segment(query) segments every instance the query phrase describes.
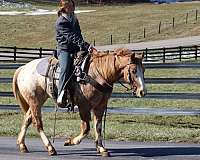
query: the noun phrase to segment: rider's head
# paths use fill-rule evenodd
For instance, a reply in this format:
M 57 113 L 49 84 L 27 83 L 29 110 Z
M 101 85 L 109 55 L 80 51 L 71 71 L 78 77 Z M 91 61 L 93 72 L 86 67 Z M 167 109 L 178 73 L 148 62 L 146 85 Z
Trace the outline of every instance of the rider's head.
M 58 14 L 59 17 L 61 14 L 62 13 L 68 13 L 66 14 L 70 13 L 74 13 L 75 9 L 75 2 L 72 0 L 60 0 Z

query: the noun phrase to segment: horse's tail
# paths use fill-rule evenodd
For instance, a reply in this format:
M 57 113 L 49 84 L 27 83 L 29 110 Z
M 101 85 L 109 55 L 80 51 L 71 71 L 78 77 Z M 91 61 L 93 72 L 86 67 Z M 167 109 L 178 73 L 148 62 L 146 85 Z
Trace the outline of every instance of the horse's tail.
M 14 74 L 13 78 L 13 82 L 12 84 L 13 88 L 13 92 L 16 99 L 19 104 L 21 109 L 25 112 L 27 112 L 29 108 L 29 106 L 25 99 L 24 98 L 21 94 L 18 87 L 17 79 L 20 72 L 22 68 L 23 67 L 21 67 L 17 69 Z

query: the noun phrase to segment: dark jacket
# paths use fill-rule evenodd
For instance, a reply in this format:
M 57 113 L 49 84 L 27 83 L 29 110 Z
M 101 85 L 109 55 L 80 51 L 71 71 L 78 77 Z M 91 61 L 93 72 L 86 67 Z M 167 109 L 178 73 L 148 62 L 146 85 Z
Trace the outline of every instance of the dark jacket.
M 86 42 L 84 41 L 81 33 L 80 26 L 78 20 L 75 15 L 69 16 L 68 17 L 65 13 L 64 15 L 59 16 L 56 22 L 56 32 L 57 48 L 66 50 L 72 53 L 75 53 L 81 50 L 86 51 L 87 51 L 90 45 Z

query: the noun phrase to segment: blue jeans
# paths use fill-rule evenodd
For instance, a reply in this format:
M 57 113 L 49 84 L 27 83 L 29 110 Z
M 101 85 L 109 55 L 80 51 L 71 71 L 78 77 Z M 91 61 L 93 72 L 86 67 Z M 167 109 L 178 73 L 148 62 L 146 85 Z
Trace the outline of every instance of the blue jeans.
M 66 82 L 69 78 L 72 72 L 73 57 L 72 56 L 68 51 L 64 50 L 59 50 L 57 51 L 58 57 L 58 58 L 60 66 L 61 71 L 59 77 L 58 95 L 59 96 L 61 92 L 61 91 L 65 89 L 64 86 Z M 66 85 L 65 87 L 67 87 Z

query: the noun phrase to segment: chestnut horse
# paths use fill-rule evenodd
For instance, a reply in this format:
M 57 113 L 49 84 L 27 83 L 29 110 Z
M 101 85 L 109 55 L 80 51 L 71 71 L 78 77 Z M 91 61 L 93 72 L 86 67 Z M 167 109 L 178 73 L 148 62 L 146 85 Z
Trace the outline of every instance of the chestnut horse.
M 88 135 L 90 128 L 89 123 L 91 116 L 91 111 L 93 112 L 95 136 L 96 148 L 99 153 L 103 155 L 108 153 L 102 143 L 102 118 L 106 108 L 107 104 L 112 92 L 113 84 L 123 77 L 125 82 L 129 83 L 134 92 L 137 97 L 142 97 L 145 95 L 144 74 L 144 68 L 142 64 L 143 55 L 137 55 L 130 50 L 126 49 L 118 49 L 113 52 L 109 53 L 103 52 L 95 52 L 91 54 L 91 58 L 89 63 L 88 75 L 104 89 L 100 90 L 89 82 L 85 84 L 73 83 L 73 99 L 75 103 L 78 107 L 81 120 L 81 133 L 77 136 L 75 138 L 71 138 L 65 141 L 65 145 L 74 145 L 79 144 L 86 135 Z M 13 81 L 13 90 L 15 97 L 21 108 L 25 112 L 24 120 L 22 124 L 20 132 L 17 140 L 17 144 L 21 152 L 29 152 L 25 144 L 25 135 L 29 125 L 32 123 L 41 137 L 42 141 L 44 144 L 50 156 L 51 155 L 57 155 L 56 151 L 47 137 L 44 132 L 43 127 L 41 111 L 41 107 L 48 98 L 51 97 L 50 92 L 48 88 L 46 89 L 47 82 L 44 77 L 37 73 L 36 68 L 37 64 L 42 60 L 40 59 L 36 59 L 17 69 L 14 74 Z

